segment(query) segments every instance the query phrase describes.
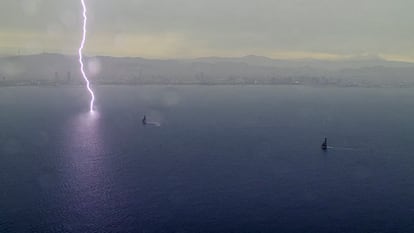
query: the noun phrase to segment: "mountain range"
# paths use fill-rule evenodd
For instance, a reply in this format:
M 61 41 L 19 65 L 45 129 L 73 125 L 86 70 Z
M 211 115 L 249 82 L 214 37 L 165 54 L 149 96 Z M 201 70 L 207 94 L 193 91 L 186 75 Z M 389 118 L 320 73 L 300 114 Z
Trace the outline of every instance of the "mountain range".
M 376 57 L 364 57 L 342 60 L 321 60 L 311 59 L 289 60 L 273 59 L 261 56 L 250 55 L 242 57 L 209 57 L 189 59 L 154 59 L 100 56 L 84 58 L 86 72 L 93 83 L 146 84 L 310 84 L 319 85 L 326 84 L 349 85 L 409 85 L 414 82 L 414 63 L 389 61 Z M 30 81 L 79 83 L 83 81 L 79 69 L 79 64 L 77 56 L 56 54 L 38 54 L 34 55 L 0 57 L 0 79 L 4 82 L 26 82 Z

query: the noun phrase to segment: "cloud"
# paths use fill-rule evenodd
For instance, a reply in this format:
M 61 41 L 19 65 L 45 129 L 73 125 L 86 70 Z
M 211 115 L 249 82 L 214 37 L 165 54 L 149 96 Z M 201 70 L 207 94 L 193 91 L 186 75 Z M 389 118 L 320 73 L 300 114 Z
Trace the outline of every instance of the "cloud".
M 414 6 L 414 1 L 398 0 L 394 1 L 382 0 L 259 0 L 255 1 L 227 0 L 124 0 L 111 1 L 106 0 L 87 0 L 89 11 L 89 19 L 88 23 L 90 42 L 88 46 L 90 53 L 161 57 L 180 56 L 195 56 L 261 53 L 257 55 L 280 54 L 320 54 L 329 54 L 329 56 L 347 56 L 351 54 L 391 54 L 395 56 L 414 57 L 414 50 L 411 45 L 414 38 L 414 29 L 410 26 L 414 19 L 411 10 Z M 74 37 L 79 35 L 80 13 L 80 3 L 75 0 L 3 0 L 0 12 L 0 26 L 5 30 L 15 32 L 16 39 L 12 47 L 22 46 L 21 39 L 16 37 L 23 34 L 43 36 L 45 41 L 56 40 L 48 45 L 39 44 L 47 50 L 51 49 L 72 50 Z M 0 42 L 4 43 L 5 39 L 0 38 Z

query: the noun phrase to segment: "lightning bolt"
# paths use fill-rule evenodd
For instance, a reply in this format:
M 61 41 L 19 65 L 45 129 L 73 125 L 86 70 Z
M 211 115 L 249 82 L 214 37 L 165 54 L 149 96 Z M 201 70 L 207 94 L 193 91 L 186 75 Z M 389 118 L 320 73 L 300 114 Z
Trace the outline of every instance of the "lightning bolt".
M 79 55 L 80 70 L 84 79 L 85 80 L 87 89 L 91 96 L 90 105 L 90 112 L 93 112 L 93 109 L 95 97 L 94 93 L 90 86 L 90 82 L 84 70 L 83 55 L 82 51 L 83 51 L 86 40 L 86 36 L 87 30 L 86 31 L 87 17 L 87 10 L 86 5 L 84 0 L 81 0 L 81 2 L 83 9 L 83 29 L 82 40 L 78 51 Z

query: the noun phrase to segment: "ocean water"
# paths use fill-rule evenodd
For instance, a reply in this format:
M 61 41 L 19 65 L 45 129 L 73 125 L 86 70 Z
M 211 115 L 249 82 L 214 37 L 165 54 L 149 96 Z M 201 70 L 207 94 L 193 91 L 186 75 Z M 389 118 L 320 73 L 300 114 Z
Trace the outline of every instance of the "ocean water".
M 96 112 L 88 113 L 88 94 L 83 88 L 14 87 L 0 89 L 0 232 L 195 232 L 246 232 L 316 232 L 414 232 L 414 89 L 405 88 L 324 88 L 293 86 L 143 86 L 137 87 L 108 86 L 95 88 L 97 97 Z M 161 124 L 143 126 L 140 120 L 145 114 L 148 120 Z M 324 152 L 319 148 L 325 136 L 331 148 Z

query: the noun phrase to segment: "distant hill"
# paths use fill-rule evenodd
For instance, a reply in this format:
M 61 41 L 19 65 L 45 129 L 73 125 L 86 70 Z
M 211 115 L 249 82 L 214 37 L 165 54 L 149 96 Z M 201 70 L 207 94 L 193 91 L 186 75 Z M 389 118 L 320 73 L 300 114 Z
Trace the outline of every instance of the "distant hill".
M 96 57 L 86 57 L 85 61 L 88 75 L 94 83 L 147 84 L 278 84 L 343 85 L 409 85 L 414 82 L 414 63 L 388 61 L 375 57 L 331 61 L 310 59 L 292 60 L 273 59 L 260 56 L 249 55 L 244 57 L 227 58 L 223 57 L 210 57 L 190 59 L 177 59 L 163 60 L 139 58 L 127 58 L 100 56 Z M 55 54 L 40 54 L 36 55 L 0 57 L 0 81 L 7 82 L 31 82 L 36 81 L 66 83 L 81 83 L 82 81 L 79 70 L 78 58 L 74 56 Z

